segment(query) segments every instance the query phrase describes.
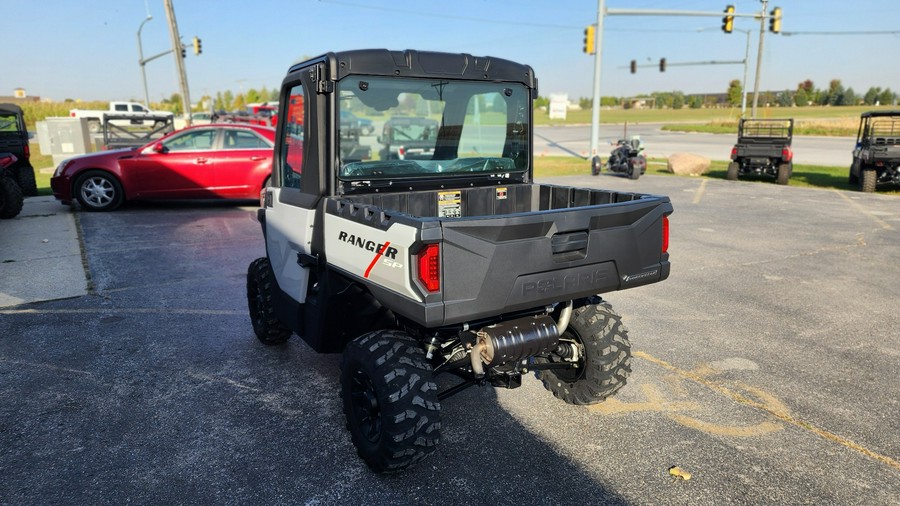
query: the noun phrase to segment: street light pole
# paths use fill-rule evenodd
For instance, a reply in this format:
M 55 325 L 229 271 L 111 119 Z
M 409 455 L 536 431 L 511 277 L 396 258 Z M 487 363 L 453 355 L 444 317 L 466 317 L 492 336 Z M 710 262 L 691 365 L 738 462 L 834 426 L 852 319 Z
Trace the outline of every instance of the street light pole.
M 145 20 L 142 21 L 137 32 L 137 41 L 139 53 L 139 64 L 141 69 L 145 99 L 145 106 L 149 111 L 150 107 L 149 96 L 145 68 L 145 62 L 143 58 L 141 35 L 141 31 L 145 23 L 152 20 L 152 15 L 148 14 Z

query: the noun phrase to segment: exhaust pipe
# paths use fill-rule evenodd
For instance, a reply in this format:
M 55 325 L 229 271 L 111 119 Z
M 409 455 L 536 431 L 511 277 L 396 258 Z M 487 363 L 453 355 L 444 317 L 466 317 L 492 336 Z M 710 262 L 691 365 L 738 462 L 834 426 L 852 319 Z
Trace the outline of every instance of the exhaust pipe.
M 503 322 L 483 328 L 476 333 L 476 343 L 472 348 L 470 354 L 472 369 L 476 378 L 480 379 L 484 377 L 484 366 L 500 365 L 536 355 L 555 348 L 558 344 L 560 333 L 557 324 L 550 316 L 544 315 L 529 317 Z M 569 309 L 567 319 L 571 317 L 571 305 Z

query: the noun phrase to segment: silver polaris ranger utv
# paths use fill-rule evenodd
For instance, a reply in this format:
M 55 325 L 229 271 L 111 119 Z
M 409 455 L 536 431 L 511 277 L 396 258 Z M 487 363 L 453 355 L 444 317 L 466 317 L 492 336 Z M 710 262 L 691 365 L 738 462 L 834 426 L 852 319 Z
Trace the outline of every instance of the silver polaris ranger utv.
M 349 431 L 360 456 L 376 472 L 397 471 L 435 451 L 441 428 L 441 401 L 474 384 L 516 388 L 526 373 L 534 372 L 548 390 L 568 404 L 598 404 L 622 388 L 630 371 L 630 343 L 619 316 L 598 294 L 659 282 L 669 277 L 668 216 L 674 211 L 668 197 L 533 183 L 532 114 L 538 84 L 530 67 L 497 58 L 415 51 L 360 50 L 328 54 L 291 66 L 282 86 L 272 182 L 262 195 L 259 213 L 268 255 L 250 264 L 247 280 L 248 305 L 254 331 L 265 345 L 282 344 L 296 332 L 317 352 L 342 352 L 341 395 Z M 349 114 L 373 120 L 374 130 L 367 136 L 341 119 Z

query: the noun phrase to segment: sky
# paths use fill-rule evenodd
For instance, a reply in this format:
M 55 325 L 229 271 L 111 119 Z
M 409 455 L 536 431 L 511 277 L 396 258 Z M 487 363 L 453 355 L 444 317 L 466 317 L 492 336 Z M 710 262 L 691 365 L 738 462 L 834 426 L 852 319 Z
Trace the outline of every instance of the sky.
M 570 99 L 593 96 L 594 57 L 582 53 L 584 27 L 597 21 L 598 0 L 257 0 L 253 2 L 226 0 L 173 0 L 178 29 L 189 53 L 185 61 L 192 100 L 230 90 L 235 94 L 253 88 L 278 88 L 291 63 L 331 51 L 372 48 L 432 50 L 498 57 L 532 65 L 538 78 L 540 95 L 568 94 Z M 0 0 L 5 42 L 0 51 L 0 96 L 13 94 L 14 89 L 23 87 L 28 95 L 55 100 L 141 100 L 144 95 L 138 56 L 137 30 L 149 14 L 153 18 L 142 27 L 141 38 L 145 58 L 170 50 L 171 42 L 163 0 Z M 811 78 L 817 88 L 826 88 L 833 78 L 862 95 L 870 86 L 900 90 L 900 2 L 893 0 L 770 0 L 768 10 L 778 5 L 783 10 L 783 31 L 794 35 L 765 33 L 759 89 L 777 91 L 796 88 L 798 83 Z M 623 97 L 658 91 L 681 91 L 685 93 L 724 93 L 732 79 L 743 79 L 743 64 L 683 65 L 696 62 L 743 60 L 748 36 L 738 30 L 752 30 L 747 88 L 753 89 L 760 22 L 749 18 L 736 18 L 734 34 L 721 32 L 722 17 L 607 15 L 602 38 L 601 95 Z M 606 0 L 607 9 L 645 9 L 723 12 L 726 0 Z M 167 55 L 145 64 L 151 102 L 166 98 L 179 91 L 173 55 Z M 760 0 L 729 0 L 740 14 L 760 12 Z M 892 31 L 896 33 L 843 35 L 808 32 Z M 201 37 L 203 53 L 196 57 L 190 47 L 193 36 Z M 667 59 L 667 71 L 658 71 L 659 58 Z M 627 67 L 635 59 L 640 67 L 633 75 Z

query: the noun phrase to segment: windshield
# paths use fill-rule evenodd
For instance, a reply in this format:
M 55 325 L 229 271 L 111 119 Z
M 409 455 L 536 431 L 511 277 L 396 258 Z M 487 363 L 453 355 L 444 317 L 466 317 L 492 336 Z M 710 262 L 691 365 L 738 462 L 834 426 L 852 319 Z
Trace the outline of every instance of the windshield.
M 524 85 L 510 83 L 491 83 L 463 82 L 441 79 L 366 77 L 352 77 L 341 81 L 338 86 L 340 115 L 339 142 L 341 161 L 340 178 L 347 180 L 363 180 L 486 174 L 495 177 L 498 173 L 521 172 L 528 170 L 530 92 Z

